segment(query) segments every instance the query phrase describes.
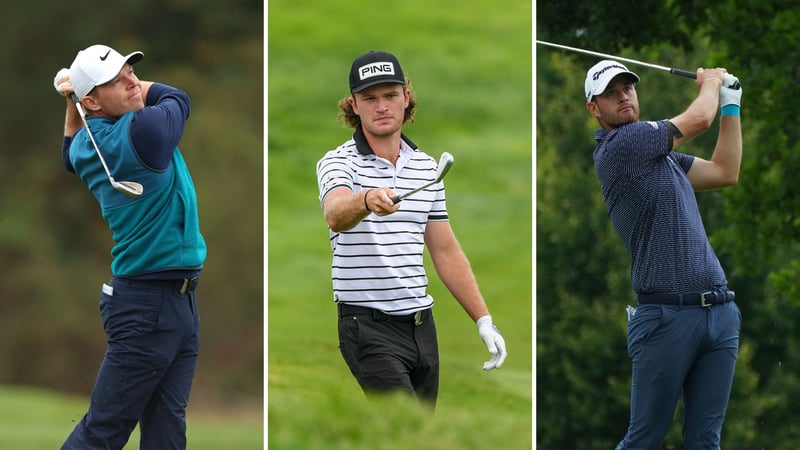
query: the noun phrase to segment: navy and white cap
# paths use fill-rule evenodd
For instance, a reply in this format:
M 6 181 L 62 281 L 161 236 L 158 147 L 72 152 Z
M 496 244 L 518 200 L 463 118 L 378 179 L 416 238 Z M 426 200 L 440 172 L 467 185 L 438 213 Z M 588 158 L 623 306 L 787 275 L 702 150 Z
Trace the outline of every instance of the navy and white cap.
M 395 56 L 389 53 L 380 51 L 370 51 L 356 59 L 352 64 L 349 76 L 350 93 L 356 93 L 373 86 L 385 83 L 391 83 L 405 85 L 406 83 L 404 74 L 399 62 Z
M 109 46 L 97 44 L 79 51 L 69 70 L 69 77 L 77 97 L 81 99 L 85 96 L 95 87 L 110 81 L 118 75 L 124 64 L 134 64 L 142 60 L 143 52 L 136 51 L 124 56 Z
M 599 62 L 587 71 L 585 82 L 585 89 L 586 101 L 590 102 L 593 96 L 603 93 L 612 79 L 621 74 L 629 75 L 635 82 L 639 82 L 640 79 L 638 75 L 630 71 L 623 65 L 617 61 L 609 60 L 604 60 Z

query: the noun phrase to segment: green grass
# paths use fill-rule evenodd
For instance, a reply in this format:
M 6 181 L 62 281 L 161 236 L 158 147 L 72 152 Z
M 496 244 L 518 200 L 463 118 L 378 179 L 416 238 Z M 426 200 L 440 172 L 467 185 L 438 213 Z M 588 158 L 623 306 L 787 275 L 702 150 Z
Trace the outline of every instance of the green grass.
M 60 394 L 40 389 L 22 387 L 0 386 L 0 449 L 51 450 L 60 446 L 86 411 L 89 403 L 88 399 Z M 188 448 L 195 450 L 217 450 L 221 449 L 242 450 L 254 450 L 264 448 L 262 411 L 225 411 L 205 406 L 201 409 L 193 408 L 191 404 L 187 411 L 187 432 Z M 135 429 L 125 449 L 138 449 L 139 442 L 138 431 Z
M 353 1 L 321 2 L 274 0 L 268 4 L 268 324 L 268 392 L 267 430 L 269 449 L 487 449 L 528 449 L 532 447 L 532 230 L 531 3 L 518 0 L 500 7 L 475 0 L 434 2 L 411 0 L 395 7 Z M 419 98 L 416 121 L 403 131 L 423 149 L 436 158 L 444 151 L 452 152 L 456 160 L 446 180 L 450 221 L 471 263 L 487 303 L 508 344 L 509 358 L 499 371 L 485 372 L 480 369 L 488 355 L 474 325 L 443 286 L 426 259 L 439 335 L 441 359 L 441 385 L 438 405 L 434 413 L 404 396 L 367 401 L 346 366 L 337 349 L 336 313 L 331 294 L 329 237 L 318 201 L 314 164 L 324 153 L 345 141 L 353 131 L 336 122 L 336 102 L 347 94 L 347 72 L 354 57 L 373 49 L 396 53 Z

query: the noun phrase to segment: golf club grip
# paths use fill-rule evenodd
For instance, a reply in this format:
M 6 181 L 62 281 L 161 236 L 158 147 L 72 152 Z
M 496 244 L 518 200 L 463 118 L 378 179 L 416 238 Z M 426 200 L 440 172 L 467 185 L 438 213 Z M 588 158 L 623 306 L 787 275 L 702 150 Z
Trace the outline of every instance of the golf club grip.
M 79 99 L 75 93 L 74 92 L 70 94 L 70 97 L 74 104 L 84 124 L 84 126 L 88 128 L 89 126 L 86 120 L 85 113 Z
M 681 76 L 693 79 L 696 79 L 696 73 L 674 68 L 670 68 L 670 73 Z
M 394 204 L 396 204 L 400 202 L 401 200 L 400 196 L 395 196 L 391 198 Z

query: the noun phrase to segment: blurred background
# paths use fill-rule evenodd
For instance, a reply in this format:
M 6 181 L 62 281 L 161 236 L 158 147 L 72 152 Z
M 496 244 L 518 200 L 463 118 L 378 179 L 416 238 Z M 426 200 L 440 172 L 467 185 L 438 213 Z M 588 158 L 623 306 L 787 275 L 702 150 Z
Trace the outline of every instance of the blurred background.
M 393 450 L 407 445 L 417 449 L 531 449 L 532 431 L 532 104 L 531 1 L 518 0 L 497 4 L 480 0 L 411 0 L 394 5 L 348 0 L 334 1 L 270 0 L 268 15 L 268 390 L 267 432 L 270 449 Z M 337 102 L 349 94 L 348 75 L 353 59 L 372 49 L 395 53 L 419 100 L 413 124 L 404 125 L 404 133 L 436 160 L 446 150 L 456 159 L 445 180 L 449 220 L 470 262 L 493 317 L 508 345 L 508 358 L 500 370 L 485 372 L 480 369 L 489 356 L 474 324 L 441 283 L 426 256 L 430 292 L 436 300 L 434 308 L 440 348 L 441 380 L 436 414 L 404 397 L 369 403 L 338 352 L 337 315 L 332 293 L 330 236 L 320 206 L 315 167 L 321 156 L 350 139 L 354 130 L 337 121 Z
M 166 83 L 187 91 L 192 101 L 192 111 L 180 148 L 191 170 L 198 194 L 201 228 L 208 244 L 208 257 L 198 290 L 201 324 L 201 352 L 188 414 L 243 415 L 257 427 L 259 443 L 263 417 L 264 211 L 264 14 L 262 1 L 150 0 L 103 3 L 57 3 L 35 0 L 5 5 L 0 55 L 4 63 L 4 119 L 0 123 L 3 145 L 0 156 L 0 405 L 22 387 L 83 398 L 90 393 L 106 344 L 98 309 L 101 284 L 110 277 L 111 235 L 94 199 L 76 176 L 65 171 L 61 162 L 65 100 L 54 92 L 52 81 L 58 68 L 68 67 L 79 50 L 96 43 L 105 43 L 124 53 L 141 49 L 146 57 L 135 68 L 140 79 Z M 67 433 L 88 407 L 88 400 L 78 402 L 78 410 L 62 418 Z M 0 447 L 11 448 L 5 444 L 0 431 Z
M 784 0 L 703 2 L 689 1 L 589 2 L 562 0 L 536 3 L 536 39 L 548 41 L 692 71 L 699 67 L 725 67 L 742 82 L 743 161 L 738 186 L 717 191 L 696 193 L 706 228 L 743 315 L 739 357 L 722 438 L 722 449 L 797 449 L 800 436 L 794 417 L 800 398 L 800 228 L 800 193 L 796 179 L 800 169 L 800 132 L 796 124 L 800 84 L 800 15 L 795 2 Z M 630 265 L 623 246 L 608 220 L 592 160 L 596 120 L 586 112 L 583 86 L 586 70 L 601 59 L 536 45 L 536 331 L 536 411 L 537 449 L 612 449 L 623 436 L 629 419 L 630 361 L 626 352 L 626 305 L 636 302 L 630 286 Z M 673 118 L 686 109 L 699 91 L 692 80 L 645 67 L 626 64 L 642 78 L 637 87 L 642 121 Z M 681 147 L 680 151 L 710 158 L 718 132 L 718 120 L 712 129 Z M 682 448 L 680 404 L 664 449 Z

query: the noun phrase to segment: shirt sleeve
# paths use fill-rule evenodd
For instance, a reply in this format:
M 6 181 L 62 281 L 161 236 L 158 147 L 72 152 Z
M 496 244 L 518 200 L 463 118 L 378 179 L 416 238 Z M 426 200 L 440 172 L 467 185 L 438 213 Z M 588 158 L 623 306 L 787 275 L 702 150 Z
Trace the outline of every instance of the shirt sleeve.
M 688 172 L 694 162 L 695 156 L 676 152 L 672 152 L 671 155 L 686 174 Z
M 324 204 L 324 199 L 329 192 L 336 188 L 343 187 L 353 191 L 354 187 L 354 174 L 352 169 L 346 156 L 336 151 L 330 151 L 317 163 L 316 169 L 318 185 L 320 194 L 319 199 L 321 205 Z
M 153 83 L 148 91 L 145 108 L 135 113 L 130 126 L 130 137 L 134 148 L 144 164 L 154 170 L 163 170 L 167 168 L 171 160 L 174 150 L 182 137 L 190 111 L 190 101 L 188 95 L 183 91 L 176 88 L 159 83 Z
M 62 163 L 65 169 L 70 172 L 74 173 L 75 171 L 74 167 L 73 167 L 69 157 L 69 150 L 72 142 L 72 138 L 68 136 L 64 136 L 64 139 L 62 145 Z
M 636 122 L 617 128 L 609 134 L 606 140 L 608 147 L 605 154 L 609 157 L 606 162 L 616 168 L 613 172 L 633 177 L 639 177 L 649 172 L 655 164 L 667 157 L 671 151 L 671 144 L 668 137 L 667 121 L 651 122 Z

